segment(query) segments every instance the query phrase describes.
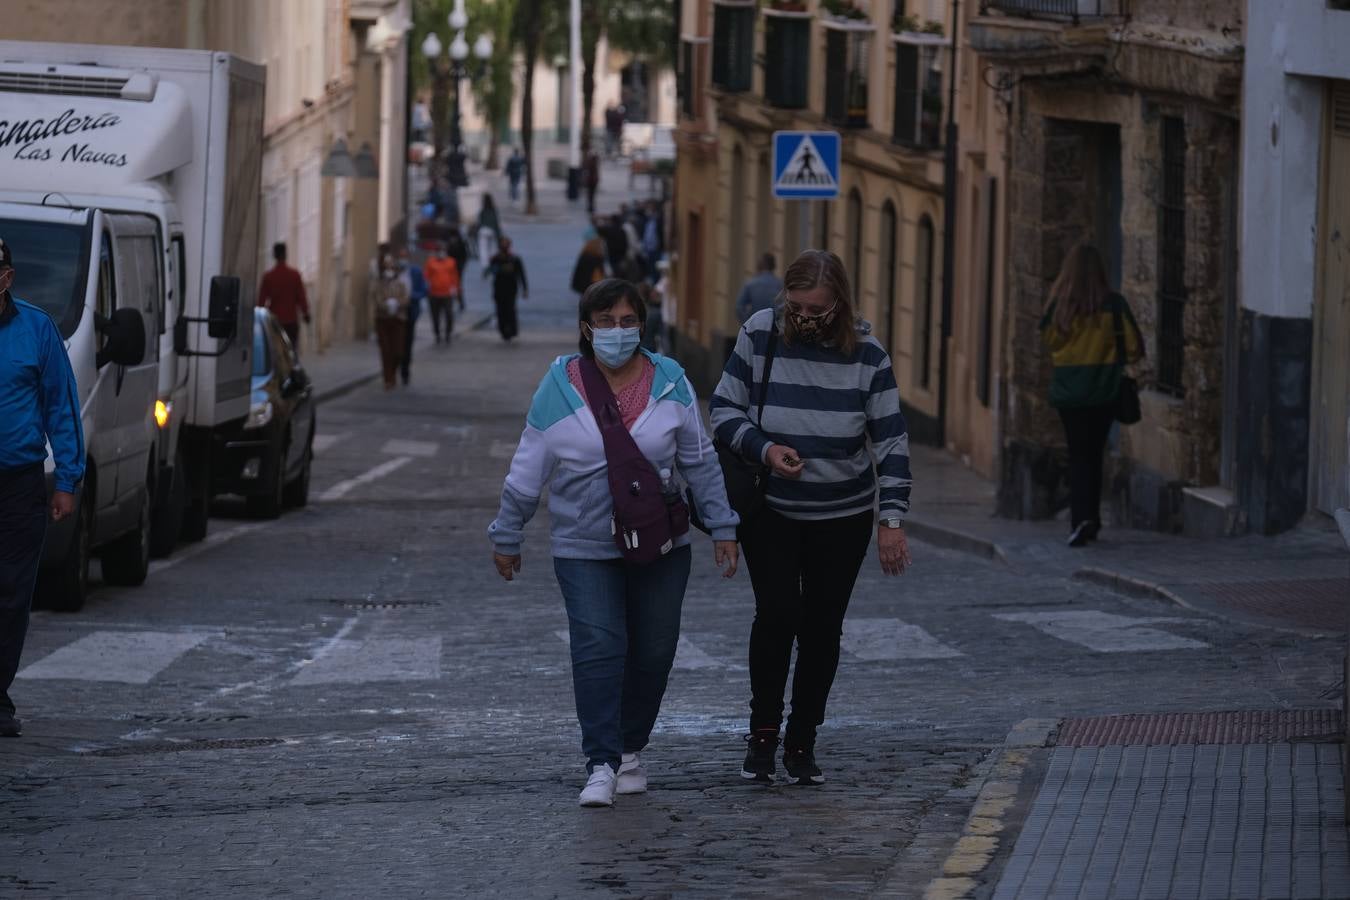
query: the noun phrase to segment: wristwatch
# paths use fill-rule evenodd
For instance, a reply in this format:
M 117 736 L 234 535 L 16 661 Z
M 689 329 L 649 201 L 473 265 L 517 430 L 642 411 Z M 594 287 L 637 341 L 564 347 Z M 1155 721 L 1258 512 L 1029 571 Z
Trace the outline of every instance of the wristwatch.
M 898 517 L 889 517 L 881 520 L 880 524 L 885 527 L 893 529 L 899 529 L 903 527 L 903 521 Z

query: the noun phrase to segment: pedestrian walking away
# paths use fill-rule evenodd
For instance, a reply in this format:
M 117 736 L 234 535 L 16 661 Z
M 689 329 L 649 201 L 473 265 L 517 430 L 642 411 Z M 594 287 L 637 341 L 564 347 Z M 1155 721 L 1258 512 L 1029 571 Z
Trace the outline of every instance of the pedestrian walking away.
M 1052 355 L 1053 369 L 1049 400 L 1061 418 L 1068 447 L 1071 513 L 1070 547 L 1082 547 L 1098 537 L 1101 529 L 1100 512 L 1104 448 L 1115 419 L 1126 366 L 1143 358 L 1143 339 L 1125 298 L 1110 288 L 1102 255 L 1093 245 L 1082 243 L 1069 253 L 1051 290 L 1040 326 L 1043 341 Z
M 501 237 L 499 251 L 493 256 L 484 269 L 484 278 L 492 277 L 494 302 L 499 331 L 503 339 L 509 342 L 518 335 L 517 309 L 516 305 L 518 292 L 524 299 L 528 299 L 529 293 L 523 261 L 511 252 L 512 243 L 509 238 Z
M 374 324 L 378 342 L 385 390 L 392 390 L 395 386 L 405 344 L 406 326 L 410 301 L 408 287 L 398 271 L 395 260 L 390 256 L 382 258 L 382 267 L 378 278 L 370 287 L 370 300 L 375 316 Z
M 756 312 L 743 326 L 710 403 L 711 422 L 719 442 L 751 461 L 769 466 L 763 507 L 741 524 L 739 534 L 756 598 L 749 650 L 751 705 L 749 744 L 741 775 L 764 782 L 773 779 L 794 640 L 797 650 L 789 717 L 783 739 L 783 762 L 789 779 L 802 785 L 825 781 L 815 757 L 815 744 L 839 661 L 842 624 L 856 579 L 869 545 L 876 507 L 878 548 L 883 573 L 898 576 L 911 564 L 902 520 L 908 510 L 911 484 L 907 431 L 889 356 L 852 309 L 848 275 L 838 256 L 823 250 L 804 251 L 786 271 L 783 307 Z
M 449 344 L 453 331 L 454 323 L 453 302 L 460 289 L 460 274 L 456 261 L 448 256 L 444 244 L 438 244 L 431 257 L 426 260 L 423 269 L 427 285 L 430 312 L 436 344 L 440 344 L 444 334 L 444 343 Z
M 735 310 L 739 320 L 743 325 L 753 314 L 762 310 L 772 308 L 782 294 L 782 282 L 776 274 L 776 261 L 774 255 L 766 252 L 759 257 L 757 273 L 744 283 L 736 301 Z
M 300 324 L 301 316 L 306 324 L 312 322 L 304 282 L 300 272 L 287 264 L 287 246 L 283 241 L 273 244 L 274 267 L 264 274 L 258 294 L 258 304 L 271 310 L 290 340 L 298 357 Z
M 409 301 L 403 352 L 400 364 L 400 371 L 403 384 L 408 386 L 410 379 L 416 328 L 424 303 L 429 293 L 427 282 L 422 268 L 411 261 L 407 247 L 401 249 L 399 259 L 401 275 L 409 289 Z
M 0 238 L 0 737 L 19 737 L 23 729 L 9 692 L 17 672 L 29 624 L 32 597 L 49 520 L 57 524 L 73 515 L 86 458 L 77 386 L 60 332 L 47 313 L 12 294 L 16 273 L 10 248 Z M 49 500 L 44 467 L 49 442 L 54 463 L 53 489 Z
M 574 693 L 588 777 L 579 799 L 581 806 L 611 806 L 615 795 L 647 791 L 647 771 L 638 755 L 647 747 L 661 704 L 678 643 L 681 611 L 691 563 L 687 510 L 675 486 L 681 478 L 689 483 L 714 540 L 714 561 L 729 579 L 737 569 L 736 516 L 727 503 L 721 470 L 703 427 L 698 400 L 681 367 L 674 360 L 638 349 L 648 313 L 632 284 L 608 278 L 589 287 L 579 302 L 579 353 L 555 360 L 536 392 L 502 492 L 500 509 L 489 530 L 496 570 L 508 582 L 521 573 L 523 532 L 548 487 L 554 569 L 568 616 Z M 637 539 L 640 529 L 629 530 L 628 474 L 620 475 L 623 504 L 615 503 L 610 471 L 621 466 L 637 482 L 651 485 L 650 501 L 663 508 L 669 543 L 651 547 Z M 620 460 L 617 448 L 626 440 L 631 455 Z M 633 559 L 644 552 L 654 558 L 643 563 Z
M 586 154 L 583 163 L 583 179 L 587 197 L 587 212 L 593 215 L 595 211 L 595 198 L 600 182 L 600 164 L 599 157 L 593 150 Z
M 520 184 L 524 174 L 526 160 L 518 147 L 513 149 L 512 155 L 507 160 L 505 168 L 509 184 L 510 199 L 514 202 L 519 201 L 520 191 Z
M 571 281 L 572 290 L 579 294 L 583 293 L 593 284 L 605 278 L 605 251 L 603 243 L 593 228 L 588 228 L 585 237 L 585 242 L 575 265 Z
M 469 255 L 468 246 L 458 226 L 451 226 L 446 232 L 445 236 L 446 254 L 455 261 L 456 266 L 459 277 L 459 289 L 456 298 L 456 304 L 460 312 L 465 311 L 467 280 L 465 276 Z
M 497 251 L 500 232 L 500 226 L 498 214 L 491 194 L 484 193 L 480 210 L 476 225 L 475 238 L 477 242 L 478 256 L 479 262 L 485 266 Z

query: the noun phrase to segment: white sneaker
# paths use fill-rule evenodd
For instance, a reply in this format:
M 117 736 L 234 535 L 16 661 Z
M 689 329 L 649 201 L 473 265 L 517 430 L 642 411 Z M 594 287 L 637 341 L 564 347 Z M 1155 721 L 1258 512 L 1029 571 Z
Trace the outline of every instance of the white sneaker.
M 624 753 L 617 775 L 616 794 L 634 794 L 645 793 L 648 788 L 647 775 L 645 769 L 641 764 L 638 753 Z
M 580 794 L 579 803 L 580 807 L 612 807 L 616 786 L 616 775 L 610 764 L 602 764 L 592 770 L 585 787 Z

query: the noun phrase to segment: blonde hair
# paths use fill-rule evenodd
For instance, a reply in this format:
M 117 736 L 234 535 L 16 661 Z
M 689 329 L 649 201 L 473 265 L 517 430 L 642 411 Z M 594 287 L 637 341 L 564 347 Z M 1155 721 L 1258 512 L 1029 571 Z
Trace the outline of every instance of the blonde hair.
M 784 291 L 809 291 L 819 287 L 825 288 L 835 305 L 836 313 L 834 319 L 822 337 L 847 356 L 853 353 L 857 340 L 849 277 L 842 261 L 834 252 L 810 249 L 804 251 L 788 266 L 784 276 Z M 784 343 L 789 343 L 797 336 L 790 317 L 784 316 Z
M 1082 242 L 1075 246 L 1065 258 L 1060 271 L 1050 290 L 1046 311 L 1053 310 L 1053 322 L 1059 333 L 1068 334 L 1075 320 L 1081 317 L 1094 314 L 1102 309 L 1111 294 L 1103 256 L 1093 244 Z

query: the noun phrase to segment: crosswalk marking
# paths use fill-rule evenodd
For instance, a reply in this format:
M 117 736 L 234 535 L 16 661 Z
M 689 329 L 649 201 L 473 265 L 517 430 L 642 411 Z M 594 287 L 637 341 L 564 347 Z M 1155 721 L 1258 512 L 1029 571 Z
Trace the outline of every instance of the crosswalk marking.
M 855 618 L 845 618 L 841 647 L 850 654 L 864 660 L 946 659 L 964 656 L 961 652 L 940 642 L 923 628 L 892 618 Z
M 291 683 L 297 685 L 328 683 L 359 683 L 379 681 L 413 681 L 438 679 L 441 673 L 442 637 L 419 637 L 415 638 L 374 638 L 362 640 L 340 640 L 332 643 L 325 654 L 301 668 Z
M 324 492 L 317 498 L 321 501 L 331 501 L 339 499 L 355 488 L 383 477 L 411 462 L 413 457 L 407 456 L 401 456 L 388 460 L 357 476 L 337 483 Z
M 409 456 L 427 458 L 435 456 L 438 451 L 439 445 L 435 442 L 404 439 L 390 439 L 381 447 L 381 452 L 395 456 Z
M 710 669 L 714 668 L 721 669 L 730 667 L 711 656 L 695 645 L 684 636 L 679 636 L 673 668 L 691 670 Z M 570 635 L 568 629 L 560 629 L 554 632 L 558 638 L 570 647 Z
M 316 434 L 312 441 L 312 449 L 316 454 L 326 452 L 338 443 L 348 438 L 350 434 L 346 432 L 338 433 Z
M 1092 610 L 1058 610 L 994 614 L 994 618 L 1006 621 L 1026 623 L 1056 638 L 1106 653 L 1205 648 L 1210 646 L 1203 642 L 1175 635 L 1159 629 L 1144 627 L 1148 625 L 1191 621 L 1180 617 L 1129 617 Z
M 135 684 L 146 684 L 181 656 L 207 639 L 213 633 L 139 631 L 135 632 L 96 631 L 60 648 L 27 667 L 18 674 L 18 678 L 54 680 L 58 679 Z

